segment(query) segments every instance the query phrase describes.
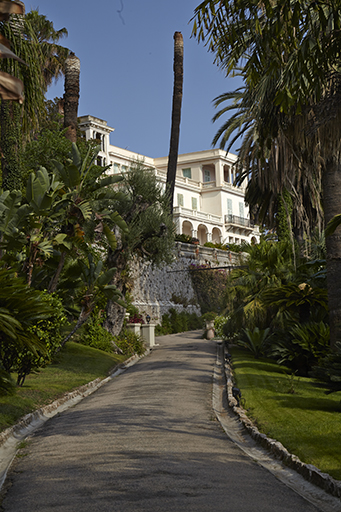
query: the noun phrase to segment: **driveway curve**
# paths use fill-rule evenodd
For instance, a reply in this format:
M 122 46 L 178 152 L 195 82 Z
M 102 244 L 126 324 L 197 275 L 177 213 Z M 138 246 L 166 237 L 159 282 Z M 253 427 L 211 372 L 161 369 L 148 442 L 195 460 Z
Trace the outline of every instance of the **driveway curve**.
M 75 406 L 50 420 L 34 434 L 10 471 L 2 506 L 3 512 L 91 512 L 172 512 L 289 512 L 315 512 L 319 509 L 304 499 L 243 453 L 226 435 L 215 417 L 212 407 L 212 377 L 216 354 L 216 343 L 200 339 L 197 332 L 156 338 L 159 345 L 146 357 Z

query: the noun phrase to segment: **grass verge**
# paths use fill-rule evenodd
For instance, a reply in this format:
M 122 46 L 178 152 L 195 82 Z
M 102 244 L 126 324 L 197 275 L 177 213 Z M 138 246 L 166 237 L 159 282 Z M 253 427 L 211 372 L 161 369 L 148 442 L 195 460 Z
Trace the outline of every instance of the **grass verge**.
M 17 389 L 15 395 L 11 396 L 0 397 L 0 431 L 15 424 L 21 417 L 61 397 L 64 393 L 69 392 L 99 377 L 105 378 L 116 365 L 125 360 L 127 356 L 111 354 L 86 346 L 72 342 L 68 342 L 53 363 L 33 374 L 27 376 L 23 387 Z
M 324 390 L 312 379 L 293 376 L 290 370 L 278 365 L 273 361 L 265 359 L 254 359 L 251 354 L 238 348 L 231 348 L 233 370 L 236 383 L 242 393 L 242 405 L 250 418 L 261 432 L 279 441 L 292 453 L 296 455 L 305 463 L 312 464 L 322 471 L 329 474 L 337 480 L 341 480 L 341 393 L 326 395 Z

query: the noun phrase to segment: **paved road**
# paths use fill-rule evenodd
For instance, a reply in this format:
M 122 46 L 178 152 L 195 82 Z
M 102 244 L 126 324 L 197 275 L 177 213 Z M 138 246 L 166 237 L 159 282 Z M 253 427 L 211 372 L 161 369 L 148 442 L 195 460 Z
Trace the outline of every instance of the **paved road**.
M 241 452 L 226 436 L 212 411 L 212 374 L 216 351 L 215 343 L 200 339 L 195 332 L 185 336 L 175 335 L 158 338 L 159 346 L 134 366 L 71 409 L 48 421 L 33 437 L 26 450 L 27 456 L 18 459 L 10 475 L 10 486 L 2 504 L 4 512 L 79 512 L 138 512 L 142 511 L 155 512 L 259 512 L 314 512 L 318 510 Z

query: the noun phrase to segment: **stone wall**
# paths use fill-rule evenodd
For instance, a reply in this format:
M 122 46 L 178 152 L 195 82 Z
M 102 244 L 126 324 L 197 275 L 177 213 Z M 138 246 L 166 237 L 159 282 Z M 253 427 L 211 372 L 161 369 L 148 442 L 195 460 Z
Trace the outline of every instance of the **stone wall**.
M 200 315 L 201 313 L 193 287 L 189 269 L 190 264 L 209 264 L 213 267 L 225 266 L 233 266 L 239 263 L 239 255 L 235 253 L 199 246 L 177 242 L 175 247 L 173 264 L 165 266 L 158 267 L 149 263 L 143 263 L 139 260 L 135 260 L 131 267 L 130 277 L 133 283 L 131 294 L 133 298 L 133 303 L 139 310 L 142 315 L 150 314 L 152 323 L 159 323 L 163 314 L 167 313 L 172 307 L 179 312 L 184 311 Z

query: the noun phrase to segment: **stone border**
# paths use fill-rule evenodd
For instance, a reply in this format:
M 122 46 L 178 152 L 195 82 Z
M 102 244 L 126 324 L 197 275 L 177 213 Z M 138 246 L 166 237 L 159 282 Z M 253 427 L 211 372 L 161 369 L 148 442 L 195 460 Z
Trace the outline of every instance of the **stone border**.
M 247 416 L 247 412 L 243 408 L 239 406 L 237 401 L 234 397 L 232 392 L 233 384 L 233 372 L 230 364 L 225 360 L 225 369 L 226 385 L 228 405 L 239 418 L 244 427 L 252 438 L 260 445 L 267 450 L 277 459 L 283 462 L 287 466 L 303 476 L 309 482 L 321 488 L 326 492 L 336 497 L 341 498 L 341 481 L 335 480 L 328 474 L 322 472 L 313 465 L 303 463 L 297 456 L 290 454 L 286 448 L 279 442 L 273 439 L 269 438 L 258 430 Z

